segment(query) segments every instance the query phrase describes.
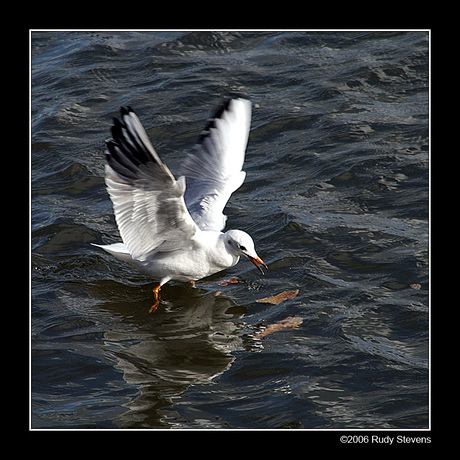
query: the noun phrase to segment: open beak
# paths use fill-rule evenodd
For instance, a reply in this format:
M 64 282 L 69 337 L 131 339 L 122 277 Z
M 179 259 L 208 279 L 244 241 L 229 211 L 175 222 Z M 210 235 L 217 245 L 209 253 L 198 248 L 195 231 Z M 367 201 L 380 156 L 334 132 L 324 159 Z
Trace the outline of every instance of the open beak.
M 264 276 L 264 272 L 260 265 L 264 266 L 266 270 L 269 267 L 264 263 L 260 257 L 254 258 L 250 256 L 248 256 L 248 258 L 257 268 Z

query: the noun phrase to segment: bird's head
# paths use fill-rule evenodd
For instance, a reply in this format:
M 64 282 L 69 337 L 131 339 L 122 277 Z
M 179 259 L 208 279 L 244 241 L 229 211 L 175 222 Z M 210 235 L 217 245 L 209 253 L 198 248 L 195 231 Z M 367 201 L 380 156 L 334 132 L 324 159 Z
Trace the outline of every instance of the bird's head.
M 254 243 L 251 237 L 246 233 L 240 230 L 230 230 L 225 233 L 224 238 L 225 243 L 228 251 L 232 254 L 239 256 L 244 256 L 248 258 L 258 269 L 263 275 L 264 273 L 261 265 L 267 269 L 268 267 L 257 254 L 254 247 Z

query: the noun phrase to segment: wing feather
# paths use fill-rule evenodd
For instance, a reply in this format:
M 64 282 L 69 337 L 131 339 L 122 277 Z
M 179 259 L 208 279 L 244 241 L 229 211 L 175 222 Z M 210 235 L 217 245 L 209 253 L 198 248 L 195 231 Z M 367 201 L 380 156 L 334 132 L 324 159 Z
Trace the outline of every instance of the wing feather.
M 182 165 L 181 172 L 186 178 L 187 189 L 185 195 L 185 202 L 192 217 L 200 229 L 221 231 L 225 227 L 226 217 L 223 213 L 224 208 L 232 193 L 240 187 L 244 181 L 246 173 L 242 171 L 250 127 L 251 111 L 251 103 L 247 100 L 240 98 L 227 100 L 218 110 L 208 125 L 195 148 Z
M 112 129 L 113 139 L 107 141 L 106 185 L 112 201 L 116 219 L 120 234 L 132 257 L 143 262 L 156 253 L 180 249 L 191 243 L 191 239 L 199 229 L 191 217 L 184 202 L 185 180 L 181 178 L 177 181 L 155 151 L 142 125 L 134 111 L 130 107 L 121 109 L 121 120 L 115 119 Z

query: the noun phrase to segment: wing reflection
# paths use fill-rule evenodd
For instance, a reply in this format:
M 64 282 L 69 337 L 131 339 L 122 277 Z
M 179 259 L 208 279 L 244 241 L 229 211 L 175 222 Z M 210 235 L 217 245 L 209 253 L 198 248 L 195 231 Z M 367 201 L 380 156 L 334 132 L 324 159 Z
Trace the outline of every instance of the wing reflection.
M 153 315 L 147 315 L 147 309 L 137 303 L 135 317 L 131 316 L 129 327 L 105 332 L 105 348 L 117 361 L 115 367 L 123 372 L 123 379 L 139 388 L 139 395 L 125 405 L 129 410 L 116 421 L 122 427 L 168 427 L 164 410 L 173 405 L 170 399 L 184 392 L 190 385 L 210 382 L 230 367 L 234 359 L 232 352 L 242 347 L 241 335 L 237 333 L 237 322 L 232 321 L 243 316 L 243 309 L 229 299 L 200 289 L 176 286 L 165 291 L 164 302 Z M 124 300 L 122 304 L 111 304 L 108 308 L 132 313 L 135 309 Z

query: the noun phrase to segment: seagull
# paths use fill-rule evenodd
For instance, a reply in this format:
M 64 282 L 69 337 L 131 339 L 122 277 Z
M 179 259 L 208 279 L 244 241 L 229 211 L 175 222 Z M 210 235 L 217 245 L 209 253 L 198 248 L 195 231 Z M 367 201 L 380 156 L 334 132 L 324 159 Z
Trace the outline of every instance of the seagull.
M 251 112 L 251 102 L 242 98 L 234 98 L 221 104 L 203 132 L 198 143 L 183 163 L 177 181 L 155 151 L 137 115 L 131 107 L 120 107 L 121 118 L 113 118 L 112 138 L 107 141 L 105 179 L 107 190 L 112 201 L 116 221 L 123 243 L 96 245 L 117 258 L 132 264 L 142 273 L 160 282 L 153 290 L 154 303 L 149 312 L 154 312 L 159 304 L 161 287 L 170 280 L 191 283 L 236 265 L 241 257 L 246 257 L 264 274 L 262 267 L 269 268 L 256 253 L 252 238 L 242 230 L 229 230 L 223 233 L 227 219 L 223 211 L 232 193 L 243 184 L 246 174 L 242 169 L 249 135 Z

